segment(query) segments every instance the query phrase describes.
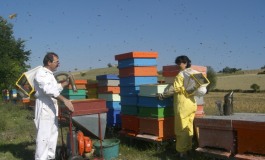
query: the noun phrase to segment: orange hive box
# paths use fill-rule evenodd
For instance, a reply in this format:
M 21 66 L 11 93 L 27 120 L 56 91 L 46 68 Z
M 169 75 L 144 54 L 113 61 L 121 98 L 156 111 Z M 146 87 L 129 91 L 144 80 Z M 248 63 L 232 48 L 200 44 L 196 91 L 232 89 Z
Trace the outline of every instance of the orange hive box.
M 234 128 L 237 132 L 237 150 L 239 154 L 245 154 L 250 153 L 262 155 L 265 155 L 265 141 L 264 137 L 265 127 L 265 114 L 250 114 L 247 116 L 249 117 L 244 120 L 235 120 L 232 122 Z
M 78 89 L 86 89 L 86 85 L 84 84 L 77 84 L 76 87 Z M 72 86 L 70 85 L 67 85 L 69 86 L 65 88 L 69 89 L 72 89 Z
M 175 77 L 180 71 L 178 66 L 176 65 L 170 65 L 168 66 L 163 66 L 162 68 L 163 72 L 162 70 L 162 75 L 165 77 Z M 202 66 L 192 65 L 191 68 L 198 71 L 203 73 L 205 76 L 207 72 L 207 67 Z
M 199 118 L 205 116 L 204 111 L 203 105 L 197 105 L 197 110 L 195 114 L 195 117 Z
M 152 118 L 140 117 L 139 120 L 140 129 L 139 132 L 141 134 L 145 134 L 157 136 L 159 138 L 167 139 L 175 137 L 174 130 L 174 117 L 156 118 Z
M 139 118 L 137 116 L 131 115 L 120 114 L 121 119 L 122 129 L 123 130 L 127 132 L 132 132 L 136 134 L 139 132 Z
M 228 116 L 206 116 L 202 118 L 195 118 L 194 120 L 194 124 L 197 132 L 196 133 L 198 137 L 198 144 L 200 148 L 208 147 L 213 148 L 219 149 L 224 153 L 228 153 L 229 157 L 231 153 L 234 154 L 236 150 L 235 145 L 235 138 L 234 140 L 235 132 L 232 126 L 232 121 L 230 117 Z
M 30 98 L 22 98 L 22 103 L 30 103 Z
M 120 87 L 114 86 L 105 86 L 103 87 L 98 87 L 98 93 L 106 93 L 115 94 L 119 94 L 120 92 Z
M 122 77 L 137 76 L 155 76 L 159 75 L 157 73 L 157 67 L 155 66 L 146 66 L 142 67 L 129 67 L 121 69 L 119 69 L 119 76 Z
M 87 80 L 75 80 L 75 84 L 78 85 L 86 85 L 87 84 Z
M 135 52 L 130 52 L 122 54 L 116 55 L 115 56 L 115 60 L 120 60 L 134 58 L 156 58 L 158 57 L 158 53 L 156 52 L 147 52 L 133 51 Z

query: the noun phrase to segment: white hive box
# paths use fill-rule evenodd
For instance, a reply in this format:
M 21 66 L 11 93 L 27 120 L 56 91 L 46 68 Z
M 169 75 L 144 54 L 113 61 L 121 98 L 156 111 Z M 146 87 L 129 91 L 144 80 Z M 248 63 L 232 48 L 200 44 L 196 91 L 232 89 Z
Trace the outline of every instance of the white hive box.
M 98 86 L 119 86 L 120 82 L 119 80 L 98 80 Z
M 175 77 L 164 77 L 165 83 L 173 84 L 175 79 Z
M 145 85 L 140 85 L 140 89 L 139 96 L 155 97 L 157 93 L 162 93 L 169 88 L 170 84 L 143 84 Z
M 101 99 L 105 99 L 107 101 L 120 101 L 121 99 L 119 94 L 98 94 L 98 98 Z

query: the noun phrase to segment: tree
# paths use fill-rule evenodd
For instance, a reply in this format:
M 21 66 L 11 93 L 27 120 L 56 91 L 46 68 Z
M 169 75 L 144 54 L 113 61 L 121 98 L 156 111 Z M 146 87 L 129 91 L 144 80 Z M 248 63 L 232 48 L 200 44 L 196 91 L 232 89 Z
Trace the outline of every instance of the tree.
M 255 91 L 253 92 L 257 92 L 260 91 L 260 86 L 257 84 L 253 84 L 249 87 Z
M 109 62 L 107 66 L 110 68 L 114 66 L 110 63 Z
M 216 85 L 217 80 L 216 73 L 212 67 L 211 66 L 207 66 L 207 78 L 209 79 L 210 83 L 207 87 L 207 91 L 210 91 L 214 89 Z
M 224 69 L 220 72 L 227 73 L 234 73 L 238 71 L 241 71 L 243 69 L 239 68 L 240 69 L 234 68 L 227 67 L 223 68 Z
M 20 39 L 16 40 L 13 35 L 13 25 L 7 22 L 4 18 L 0 16 L 0 57 L 1 55 L 0 64 L 0 86 L 1 90 L 5 88 L 11 89 L 15 84 L 16 81 L 23 72 L 27 71 L 27 69 L 31 67 L 25 63 L 29 60 L 29 57 L 31 53 L 31 51 L 24 51 L 24 43 L 25 41 Z

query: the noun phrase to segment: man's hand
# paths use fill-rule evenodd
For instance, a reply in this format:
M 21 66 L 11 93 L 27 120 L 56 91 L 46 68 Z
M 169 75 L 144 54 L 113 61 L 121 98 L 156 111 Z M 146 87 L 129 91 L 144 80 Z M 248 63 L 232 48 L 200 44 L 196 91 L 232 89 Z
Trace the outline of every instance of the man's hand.
M 69 85 L 69 80 L 66 80 L 61 83 L 61 84 L 63 88 L 64 88 L 64 87 Z
M 70 100 L 66 99 L 64 101 L 65 106 L 72 112 L 74 112 L 74 108 L 72 102 Z

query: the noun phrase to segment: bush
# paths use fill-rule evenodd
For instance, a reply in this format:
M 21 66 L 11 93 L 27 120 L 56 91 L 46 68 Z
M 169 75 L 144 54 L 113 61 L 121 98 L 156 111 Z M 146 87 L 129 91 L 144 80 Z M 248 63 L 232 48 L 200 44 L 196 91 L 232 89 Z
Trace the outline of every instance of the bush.
M 260 86 L 256 84 L 253 84 L 249 87 L 255 91 L 253 92 L 257 92 L 260 91 Z
M 209 79 L 210 83 L 207 87 L 207 91 L 211 91 L 215 88 L 217 80 L 216 74 L 213 68 L 209 66 L 207 66 L 207 78 Z
M 256 73 L 259 74 L 265 74 L 265 70 L 261 72 Z
M 83 78 L 86 74 L 85 72 L 80 72 L 80 74 Z

